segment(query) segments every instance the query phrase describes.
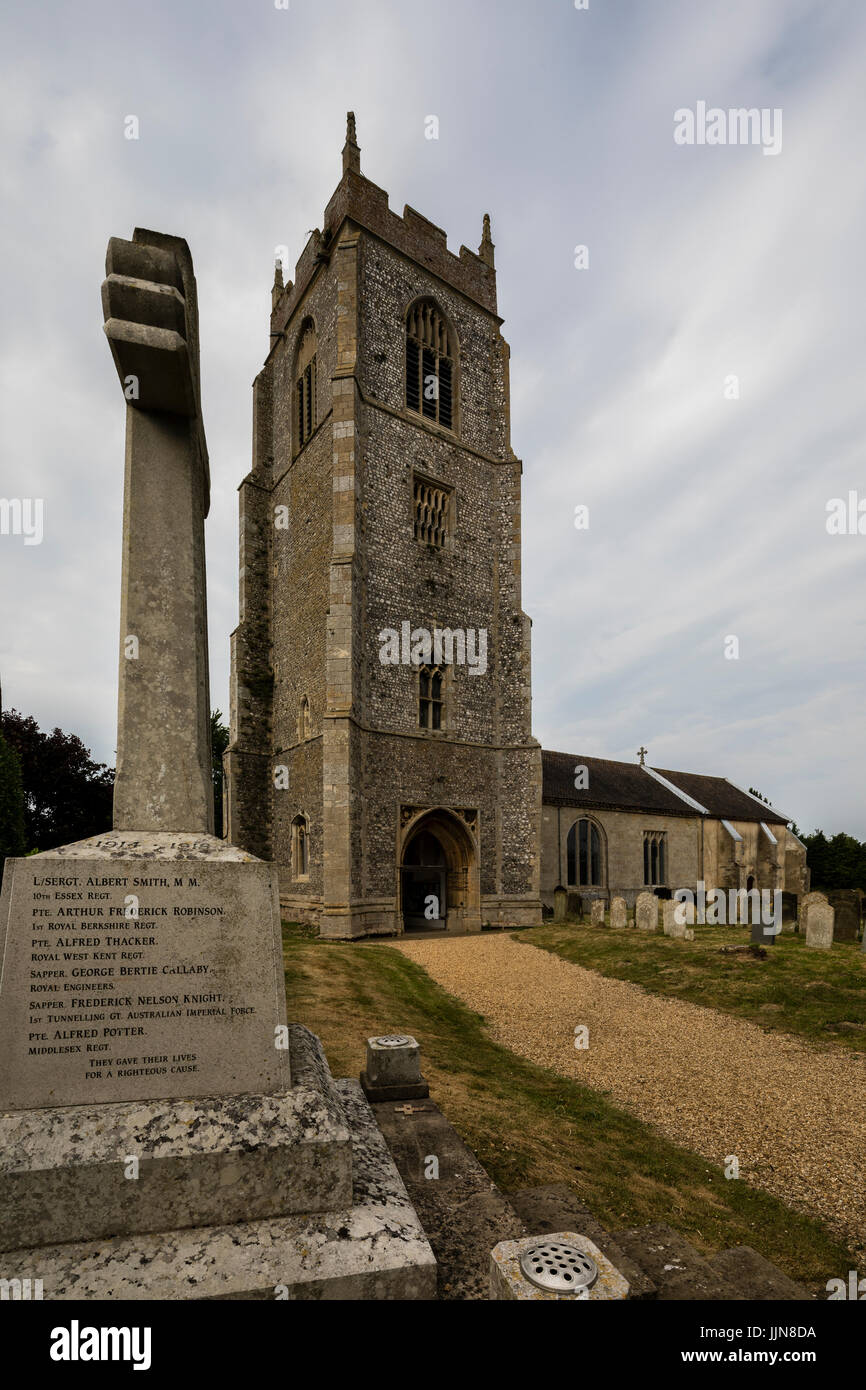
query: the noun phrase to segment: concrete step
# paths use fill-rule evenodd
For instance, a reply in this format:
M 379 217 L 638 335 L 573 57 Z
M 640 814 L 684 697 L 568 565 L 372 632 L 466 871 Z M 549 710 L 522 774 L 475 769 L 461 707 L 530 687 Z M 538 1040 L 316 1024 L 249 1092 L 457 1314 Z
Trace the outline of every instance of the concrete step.
M 740 1291 L 735 1282 L 716 1269 L 681 1235 L 664 1222 L 612 1233 L 612 1239 L 657 1287 L 657 1299 L 661 1301 L 729 1300 L 741 1301 L 749 1296 Z
M 803 1287 L 793 1281 L 752 1248 L 745 1246 L 738 1246 L 709 1257 L 708 1263 L 721 1277 L 739 1287 L 744 1298 L 752 1300 L 810 1301 L 816 1297 Z
M 565 1231 L 572 1231 L 586 1236 L 597 1246 L 629 1283 L 629 1300 L 640 1300 L 656 1298 L 656 1286 L 652 1279 L 628 1256 L 581 1202 L 573 1190 L 565 1184 L 553 1184 L 540 1187 L 509 1192 L 505 1194 L 530 1235 L 550 1235 Z

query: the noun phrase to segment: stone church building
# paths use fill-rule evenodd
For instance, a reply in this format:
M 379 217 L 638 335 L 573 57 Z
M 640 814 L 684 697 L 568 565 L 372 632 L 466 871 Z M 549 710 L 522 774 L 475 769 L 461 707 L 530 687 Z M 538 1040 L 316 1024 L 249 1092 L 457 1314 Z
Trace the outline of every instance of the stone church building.
M 789 818 L 723 778 L 656 769 L 642 763 L 637 764 L 543 751 L 542 896 L 545 905 L 552 906 L 554 889 L 560 885 L 583 900 L 620 895 L 633 907 L 637 894 L 647 889 L 668 898 L 676 888 L 691 888 L 703 881 L 706 890 L 756 889 L 801 894 L 809 889 L 805 847 L 788 826 Z
M 296 919 L 316 922 L 325 937 L 354 937 L 423 925 L 462 931 L 491 924 L 528 925 L 540 919 L 541 750 L 531 733 L 529 620 L 521 609 L 521 465 L 510 444 L 508 351 L 497 312 L 494 252 L 487 218 L 479 250 L 448 251 L 445 232 L 407 206 L 400 217 L 389 209 L 387 194 L 361 174 L 353 119 L 350 115 L 340 183 L 287 285 L 279 273 L 273 290 L 270 352 L 254 386 L 253 466 L 240 487 L 240 622 L 232 638 L 231 741 L 226 757 L 226 829 L 230 841 L 278 864 L 284 908 Z M 396 651 L 380 634 L 397 633 Z
M 494 247 L 487 216 L 478 250 L 449 251 L 445 232 L 409 207 L 396 216 L 385 192 L 361 174 L 354 119 L 350 113 L 340 182 L 287 284 L 278 266 L 272 297 L 270 352 L 254 384 L 252 467 L 240 486 L 240 614 L 231 649 L 230 745 L 225 755 L 224 830 L 231 842 L 277 864 L 285 915 L 316 924 L 324 937 L 349 938 L 421 928 L 454 931 L 535 924 L 559 881 L 601 893 L 639 887 L 644 862 L 661 887 L 683 874 L 693 886 L 700 864 L 724 877 L 777 875 L 789 852 L 782 822 L 765 808 L 759 821 L 723 799 L 699 809 L 649 769 L 544 753 L 531 733 L 530 622 L 521 605 L 521 465 L 510 442 L 509 353 L 497 311 Z M 571 799 L 566 772 L 578 762 L 590 764 L 590 788 L 582 802 Z

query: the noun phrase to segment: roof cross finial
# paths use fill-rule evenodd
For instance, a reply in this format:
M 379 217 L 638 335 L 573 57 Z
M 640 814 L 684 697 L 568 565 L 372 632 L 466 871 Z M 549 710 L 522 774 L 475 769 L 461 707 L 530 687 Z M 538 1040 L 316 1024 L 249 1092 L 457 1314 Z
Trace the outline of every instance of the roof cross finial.
M 642 745 L 638 751 L 638 755 L 641 766 L 645 766 L 645 759 L 648 753 L 648 749 Z

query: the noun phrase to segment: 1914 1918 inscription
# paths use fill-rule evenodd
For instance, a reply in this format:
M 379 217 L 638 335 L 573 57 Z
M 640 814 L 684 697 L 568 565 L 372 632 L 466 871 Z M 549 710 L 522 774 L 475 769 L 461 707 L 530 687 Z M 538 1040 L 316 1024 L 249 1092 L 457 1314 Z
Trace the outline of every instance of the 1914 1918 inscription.
M 286 1014 L 273 982 L 281 980 L 279 940 L 270 924 L 280 924 L 271 867 L 206 835 L 187 841 L 165 834 L 115 834 L 62 850 L 8 862 L 0 905 L 5 941 L 0 1019 L 0 1054 L 4 1058 L 0 1107 L 10 1109 L 206 1094 L 273 1093 L 289 1085 L 287 1054 L 274 1041 Z

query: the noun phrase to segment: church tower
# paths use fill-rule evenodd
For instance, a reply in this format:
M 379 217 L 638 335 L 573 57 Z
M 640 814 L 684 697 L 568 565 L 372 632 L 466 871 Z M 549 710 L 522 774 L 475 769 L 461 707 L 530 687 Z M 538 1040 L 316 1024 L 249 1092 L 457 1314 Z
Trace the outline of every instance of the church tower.
M 488 925 L 527 925 L 540 920 L 539 865 L 542 757 L 531 732 L 530 624 L 521 607 L 520 464 L 510 446 L 508 359 L 497 310 L 493 241 L 486 215 L 479 251 L 449 252 L 445 232 L 409 207 L 396 216 L 385 192 L 361 174 L 354 118 L 350 112 L 340 183 L 287 284 L 278 266 L 272 296 L 271 349 L 254 386 L 253 467 L 240 485 L 240 622 L 232 638 L 231 742 L 225 757 L 227 835 L 232 842 L 278 864 L 285 915 L 317 924 L 323 937 L 348 938 L 422 928 L 461 931 Z

